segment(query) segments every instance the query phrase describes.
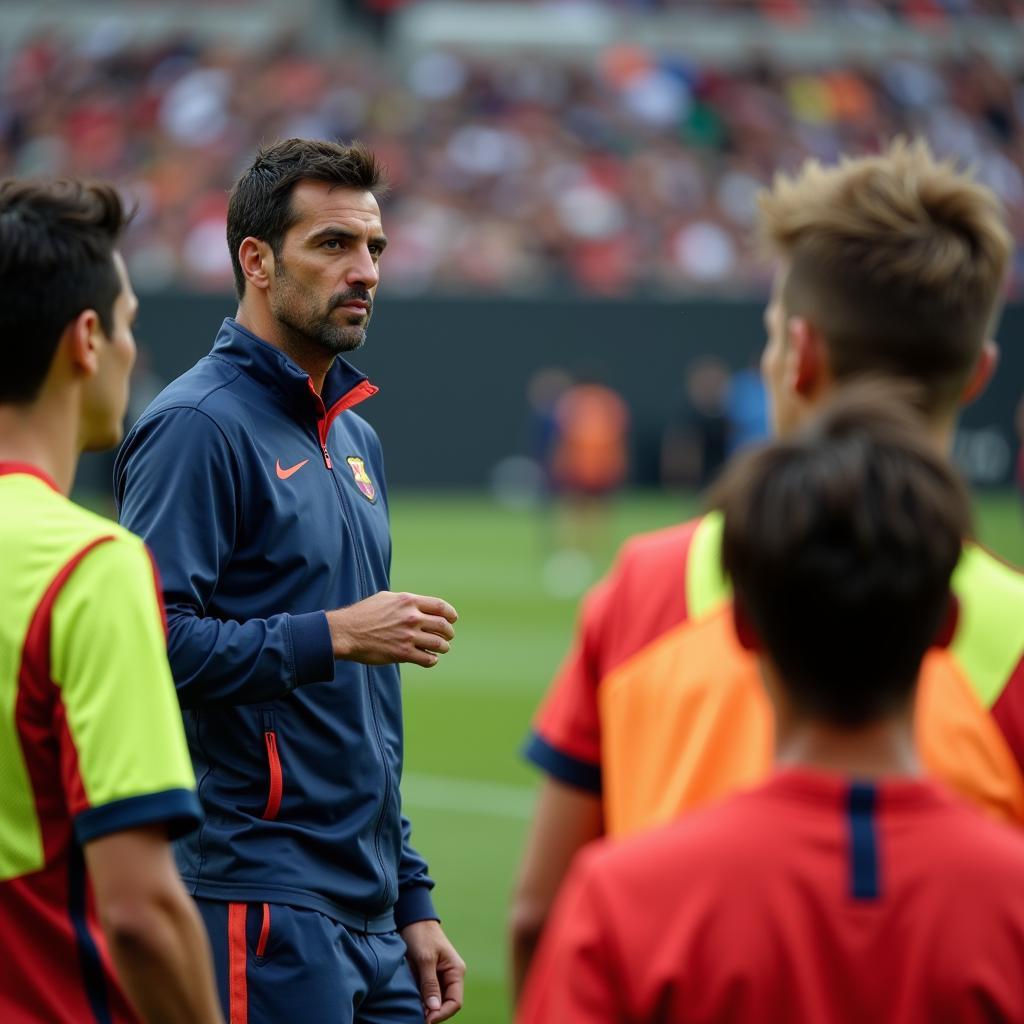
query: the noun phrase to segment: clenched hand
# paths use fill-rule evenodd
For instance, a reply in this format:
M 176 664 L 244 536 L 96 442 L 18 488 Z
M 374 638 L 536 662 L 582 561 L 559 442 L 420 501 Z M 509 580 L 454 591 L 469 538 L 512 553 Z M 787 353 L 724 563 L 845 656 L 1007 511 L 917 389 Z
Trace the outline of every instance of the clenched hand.
M 382 591 L 366 599 L 347 607 L 326 612 L 335 658 L 374 665 L 397 663 L 410 663 L 426 667 L 435 666 L 441 654 L 447 653 L 454 638 L 453 624 L 459 618 L 454 608 L 440 598 L 404 593 Z

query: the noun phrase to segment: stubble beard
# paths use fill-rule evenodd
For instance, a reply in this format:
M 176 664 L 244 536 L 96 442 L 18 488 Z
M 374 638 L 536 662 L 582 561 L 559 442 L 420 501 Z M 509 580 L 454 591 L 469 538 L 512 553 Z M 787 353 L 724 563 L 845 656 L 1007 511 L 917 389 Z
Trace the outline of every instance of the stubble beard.
M 285 306 L 274 311 L 275 317 L 299 346 L 305 348 L 313 347 L 330 355 L 338 355 L 356 350 L 364 344 L 367 334 L 365 325 L 339 325 L 317 314 L 297 315 L 297 311 Z
M 336 315 L 335 310 L 344 302 L 355 298 L 372 302 L 368 294 L 332 296 L 326 312 L 314 309 L 312 303 L 303 301 L 303 297 L 289 287 L 277 296 L 271 307 L 274 317 L 290 337 L 292 344 L 301 349 L 315 349 L 332 356 L 354 351 L 360 348 L 366 341 L 368 324 L 373 313 L 369 309 L 361 325 L 339 324 L 333 319 Z

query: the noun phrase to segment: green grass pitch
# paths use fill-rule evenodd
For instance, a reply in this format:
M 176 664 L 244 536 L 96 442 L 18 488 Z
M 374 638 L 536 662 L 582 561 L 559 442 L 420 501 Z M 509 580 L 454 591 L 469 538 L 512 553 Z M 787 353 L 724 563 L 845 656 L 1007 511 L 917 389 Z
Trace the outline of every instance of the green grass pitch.
M 484 498 L 469 496 L 433 496 L 400 492 L 392 496 L 395 588 L 442 596 L 456 606 L 461 616 L 453 649 L 432 671 L 410 668 L 404 670 L 407 750 L 404 795 L 406 811 L 413 822 L 415 843 L 428 859 L 438 884 L 435 896 L 447 930 L 468 963 L 466 1006 L 461 1018 L 469 1024 L 501 1024 L 509 1019 L 504 934 L 507 902 L 530 810 L 536 775 L 517 755 L 533 711 L 569 643 L 577 600 L 550 597 L 542 588 L 542 529 L 536 514 L 501 509 Z M 619 540 L 631 533 L 667 525 L 695 511 L 693 499 L 667 496 L 633 496 L 616 503 L 601 558 L 602 566 L 609 560 Z M 1015 495 L 995 493 L 977 501 L 978 530 L 982 541 L 1013 563 L 1024 566 L 1024 514 Z

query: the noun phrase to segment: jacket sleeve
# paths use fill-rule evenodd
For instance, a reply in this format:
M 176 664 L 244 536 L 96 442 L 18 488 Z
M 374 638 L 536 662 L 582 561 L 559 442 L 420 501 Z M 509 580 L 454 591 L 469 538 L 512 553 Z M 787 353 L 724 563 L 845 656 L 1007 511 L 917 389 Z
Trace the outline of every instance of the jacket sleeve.
M 120 523 L 146 540 L 158 565 L 167 612 L 169 658 L 181 706 L 186 708 L 212 704 L 248 704 L 277 698 L 298 686 L 334 678 L 334 660 L 325 612 L 282 614 L 240 622 L 220 619 L 207 612 L 233 550 L 245 503 L 245 474 L 219 425 L 203 411 L 193 408 L 169 408 L 145 419 L 134 427 L 118 455 L 113 475 Z
M 411 824 L 404 814 L 401 819 L 403 842 L 398 872 L 399 892 L 395 908 L 396 928 L 400 930 L 410 924 L 423 920 L 440 920 L 433 904 L 430 892 L 434 886 L 434 881 L 429 877 L 427 864 L 422 857 L 411 845 Z

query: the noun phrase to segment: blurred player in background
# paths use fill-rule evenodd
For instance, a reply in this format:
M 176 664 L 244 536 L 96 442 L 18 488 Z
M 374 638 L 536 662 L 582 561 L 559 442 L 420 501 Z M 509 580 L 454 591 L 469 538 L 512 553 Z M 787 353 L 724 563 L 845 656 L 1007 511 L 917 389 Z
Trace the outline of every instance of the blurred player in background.
M 149 1021 L 212 1024 L 220 1020 L 206 936 L 199 916 L 178 878 L 168 838 L 197 828 L 201 815 L 166 656 L 161 602 L 150 560 L 141 542 L 116 525 L 67 500 L 81 452 L 101 450 L 119 443 L 136 349 L 131 329 L 138 305 L 116 246 L 126 219 L 117 193 L 106 184 L 7 182 L 0 184 L 0 334 L 4 339 L 4 367 L 0 385 L 0 696 L 4 712 L 0 740 L 0 1018 L 5 1024 Z
M 795 437 L 738 457 L 726 472 L 714 499 L 725 515 L 721 557 L 735 590 L 732 612 L 739 641 L 757 653 L 776 721 L 774 771 L 762 785 L 648 834 L 581 853 L 559 899 L 523 999 L 520 1024 L 817 1021 L 833 1024 L 1024 1021 L 1024 837 L 924 779 L 914 742 L 913 701 L 921 662 L 929 646 L 949 643 L 958 610 L 949 582 L 970 529 L 969 498 L 962 483 L 923 432 L 901 395 L 859 384 Z
M 556 592 L 580 593 L 594 578 L 593 561 L 600 546 L 609 515 L 611 500 L 625 482 L 629 462 L 628 443 L 629 414 L 625 402 L 612 388 L 592 377 L 585 376 L 563 390 L 553 405 L 554 434 L 550 459 L 550 483 L 558 505 L 558 548 L 545 567 L 547 586 Z
M 211 934 L 222 1001 L 231 1021 L 437 1022 L 453 1016 L 461 1006 L 464 965 L 437 922 L 426 863 L 413 848 L 399 793 L 403 739 L 399 662 L 433 666 L 452 641 L 455 610 L 442 599 L 389 592 L 391 544 L 380 442 L 371 427 L 351 410 L 378 390 L 339 354 L 361 346 L 372 313 L 386 240 L 375 193 L 383 187 L 381 167 L 363 146 L 292 139 L 265 148 L 237 182 L 230 199 L 227 230 L 239 301 L 237 319 L 225 319 L 210 355 L 165 389 L 136 424 L 119 454 L 114 483 L 122 521 L 150 542 L 160 569 L 168 608 L 170 657 L 207 820 L 200 833 L 178 845 L 179 863 Z
M 586 598 L 575 643 L 538 716 L 526 754 L 545 774 L 513 904 L 511 931 L 516 980 L 520 984 L 565 871 L 577 849 L 604 832 L 621 835 L 660 822 L 763 778 L 771 761 L 772 721 L 753 659 L 738 646 L 732 629 L 728 587 L 719 569 L 722 517 L 712 514 L 679 526 L 633 538 L 623 547 L 611 572 Z M 935 450 L 950 449 L 959 407 L 981 391 L 996 366 L 997 352 L 991 336 L 1012 244 L 993 193 L 933 157 L 925 145 L 896 142 L 887 152 L 825 168 L 811 161 L 796 178 L 780 177 L 761 201 L 761 230 L 779 265 L 765 320 L 768 339 L 762 362 L 776 433 L 787 435 L 840 384 L 868 372 L 918 384 Z M 952 581 L 963 608 L 963 627 L 949 651 L 926 658 L 918 709 L 919 742 L 927 769 L 1001 817 L 1024 823 L 1024 576 L 969 543 Z
M 681 405 L 664 430 L 660 448 L 660 478 L 664 487 L 706 488 L 717 476 L 725 462 L 729 448 L 731 427 L 727 406 L 730 383 L 729 369 L 723 361 L 714 356 L 703 356 L 687 366 Z

